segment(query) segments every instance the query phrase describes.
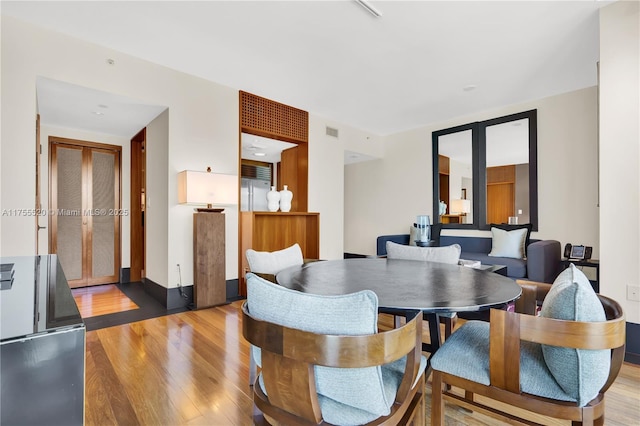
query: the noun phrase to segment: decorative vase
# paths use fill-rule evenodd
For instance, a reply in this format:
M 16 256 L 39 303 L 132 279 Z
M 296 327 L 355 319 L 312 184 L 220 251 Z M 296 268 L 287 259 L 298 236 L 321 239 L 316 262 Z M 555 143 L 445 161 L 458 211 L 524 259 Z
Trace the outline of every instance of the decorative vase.
M 268 192 L 266 196 L 267 200 L 267 205 L 268 211 L 273 212 L 279 211 L 278 210 L 281 196 L 280 192 L 279 192 L 275 190 L 275 186 L 271 186 L 271 190 Z
M 284 185 L 284 189 L 280 192 L 280 210 L 283 212 L 289 212 L 291 209 L 291 203 L 293 196 L 292 192 L 289 190 L 287 185 Z

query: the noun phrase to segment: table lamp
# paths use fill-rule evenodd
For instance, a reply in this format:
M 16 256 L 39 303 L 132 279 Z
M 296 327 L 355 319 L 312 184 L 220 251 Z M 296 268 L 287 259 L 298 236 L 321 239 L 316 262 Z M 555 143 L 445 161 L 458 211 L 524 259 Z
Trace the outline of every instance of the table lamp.
M 225 216 L 221 213 L 224 208 L 213 208 L 213 206 L 223 206 L 238 205 L 238 176 L 224 174 L 212 173 L 210 166 L 206 172 L 184 170 L 178 174 L 178 200 L 179 204 L 206 205 L 206 208 L 197 208 L 193 218 L 193 257 L 194 261 L 193 278 L 193 301 L 196 309 L 211 307 L 226 303 L 225 238 Z

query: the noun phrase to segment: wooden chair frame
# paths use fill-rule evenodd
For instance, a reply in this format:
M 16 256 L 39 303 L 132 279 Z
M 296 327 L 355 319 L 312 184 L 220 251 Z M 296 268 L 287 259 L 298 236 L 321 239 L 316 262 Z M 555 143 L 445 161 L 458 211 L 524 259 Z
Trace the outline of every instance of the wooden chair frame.
M 490 316 L 490 386 L 484 385 L 439 371 L 433 370 L 432 397 L 432 425 L 444 425 L 444 401 L 514 424 L 537 424 L 520 417 L 500 411 L 474 400 L 475 393 L 519 408 L 551 417 L 571 420 L 573 424 L 604 424 L 604 395 L 619 373 L 624 358 L 625 338 L 625 318 L 619 303 L 602 295 L 598 296 L 605 310 L 607 320 L 602 322 L 588 322 L 566 321 L 534 316 L 538 301 L 543 300 L 550 288 L 550 284 L 522 281 L 518 281 L 523 290 L 521 298 L 516 302 L 516 313 L 492 309 Z M 608 379 L 596 398 L 582 407 L 574 403 L 544 398 L 520 392 L 520 340 L 556 346 L 580 349 L 611 349 L 611 361 Z M 466 392 L 464 398 L 449 391 L 448 386 L 460 387 Z
M 370 425 L 425 424 L 424 373 L 420 371 L 422 322 L 422 312 L 410 311 L 408 323 L 399 328 L 370 335 L 345 336 L 341 335 L 323 335 L 282 326 L 254 318 L 249 314 L 246 301 L 242 307 L 244 338 L 252 344 L 261 348 L 262 364 L 261 374 L 269 396 L 265 395 L 258 383 L 253 383 L 254 403 L 269 423 L 287 425 L 305 425 L 328 424 L 323 421 L 315 385 L 315 366 L 354 368 L 377 366 L 393 362 L 407 355 L 406 367 L 390 414 L 375 420 Z M 257 424 L 263 420 L 254 418 Z

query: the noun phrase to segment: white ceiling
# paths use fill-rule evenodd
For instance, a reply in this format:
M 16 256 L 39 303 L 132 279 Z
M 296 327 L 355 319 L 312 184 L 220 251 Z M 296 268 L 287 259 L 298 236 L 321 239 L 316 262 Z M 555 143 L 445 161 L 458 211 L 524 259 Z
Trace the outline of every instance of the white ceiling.
M 164 110 L 166 106 L 148 105 L 129 98 L 71 84 L 41 77 L 37 77 L 36 86 L 38 109 L 41 119 L 41 124 L 62 127 L 80 129 L 105 134 L 120 136 L 130 138 L 134 136 Z
M 242 133 L 241 136 L 241 158 L 251 160 L 272 163 L 276 163 L 280 161 L 281 157 L 281 152 L 286 149 L 291 148 L 296 146 L 296 144 L 271 139 L 259 136 Z
M 374 17 L 353 1 L 192 1 L 18 2 L 2 1 L 2 13 L 191 74 L 291 105 L 321 116 L 377 134 L 384 135 L 492 108 L 531 100 L 595 85 L 598 54 L 598 8 L 608 2 L 586 1 L 371 1 L 383 17 Z M 469 85 L 476 86 L 475 90 L 463 91 Z

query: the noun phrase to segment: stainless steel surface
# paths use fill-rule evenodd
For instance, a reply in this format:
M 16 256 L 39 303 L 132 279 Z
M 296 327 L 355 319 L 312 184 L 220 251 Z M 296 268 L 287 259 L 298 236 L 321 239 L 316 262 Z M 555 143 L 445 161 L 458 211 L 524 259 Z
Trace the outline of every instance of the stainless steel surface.
M 55 255 L 28 257 L 2 257 L 0 263 L 14 263 L 14 282 L 10 289 L 0 291 L 0 425 L 83 425 L 84 417 L 85 328 L 62 269 Z
M 72 326 L 83 326 L 82 320 L 56 255 L 5 257 L 0 258 L 0 263 L 14 263 L 14 282 L 10 289 L 0 291 L 0 341 L 53 331 L 60 328 Z

